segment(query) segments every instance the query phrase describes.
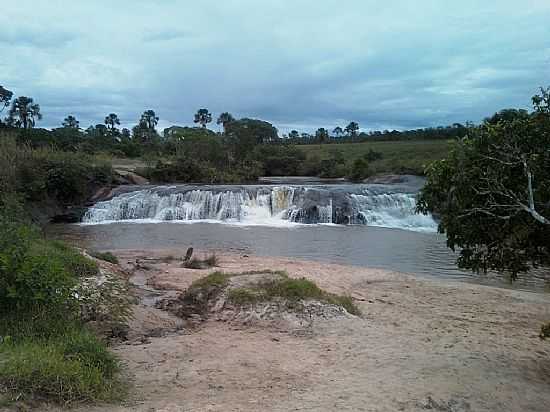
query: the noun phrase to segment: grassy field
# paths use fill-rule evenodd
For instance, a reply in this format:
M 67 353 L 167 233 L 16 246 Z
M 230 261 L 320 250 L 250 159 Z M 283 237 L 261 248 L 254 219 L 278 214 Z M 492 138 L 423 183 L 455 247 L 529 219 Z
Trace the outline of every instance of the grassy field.
M 441 159 L 447 154 L 451 146 L 451 140 L 428 140 L 426 141 L 383 141 L 342 144 L 304 145 L 298 146 L 300 150 L 304 151 L 308 157 L 312 157 L 317 156 L 321 158 L 328 158 L 332 154 L 339 152 L 343 154 L 347 162 L 351 162 L 357 158 L 364 156 L 370 150 L 378 152 L 382 154 L 382 159 L 373 161 L 370 165 L 374 173 L 412 173 L 421 174 L 425 166 L 435 160 Z

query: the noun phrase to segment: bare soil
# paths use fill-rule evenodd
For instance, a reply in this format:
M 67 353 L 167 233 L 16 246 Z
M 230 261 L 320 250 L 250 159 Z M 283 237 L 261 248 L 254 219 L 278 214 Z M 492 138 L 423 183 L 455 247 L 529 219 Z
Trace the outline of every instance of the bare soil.
M 178 260 L 162 259 L 170 255 L 181 256 L 183 251 L 166 250 L 156 251 L 116 251 L 122 266 L 130 272 L 139 300 L 128 341 L 115 345 L 114 350 L 123 360 L 132 386 L 129 400 L 123 405 L 103 405 L 79 408 L 82 412 L 117 411 L 390 411 L 550 411 L 550 341 L 542 341 L 538 336 L 541 324 L 550 320 L 550 296 L 457 282 L 418 279 L 408 275 L 381 270 L 278 258 L 220 254 L 220 267 L 207 270 L 184 269 Z M 235 323 L 221 317 L 192 324 L 154 306 L 164 299 L 175 298 L 195 280 L 214 270 L 233 272 L 268 270 L 286 270 L 291 277 L 307 277 L 329 292 L 352 295 L 363 313 L 362 317 L 337 317 L 314 320 L 305 333 L 262 325 Z

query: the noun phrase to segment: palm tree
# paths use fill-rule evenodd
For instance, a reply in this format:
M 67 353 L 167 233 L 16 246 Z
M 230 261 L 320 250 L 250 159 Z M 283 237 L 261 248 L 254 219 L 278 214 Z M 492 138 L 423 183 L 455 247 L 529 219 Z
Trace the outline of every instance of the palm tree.
M 120 125 L 120 121 L 116 113 L 110 113 L 107 117 L 106 115 L 104 122 L 108 129 L 111 129 L 109 130 L 114 131 L 116 125 Z
M 16 99 L 13 102 L 8 115 L 9 123 L 21 128 L 28 129 L 34 127 L 36 120 L 41 120 L 42 116 L 39 104 L 34 103 L 33 98 L 21 96 Z
M 154 130 L 156 125 L 158 124 L 159 118 L 153 110 L 147 110 L 142 114 L 141 118 L 140 123 L 144 125 L 147 129 Z
M 79 129 L 79 122 L 74 116 L 70 115 L 68 115 L 64 120 L 62 124 L 63 127 L 66 128 Z
M 217 124 L 220 125 L 220 124 L 223 126 L 224 130 L 225 133 L 226 131 L 226 126 L 230 123 L 236 120 L 235 119 L 229 112 L 224 112 L 220 114 L 217 120 Z
M 344 133 L 343 129 L 339 126 L 338 126 L 333 129 L 333 135 L 337 138 L 338 138 L 344 134 Z
M 203 108 L 198 110 L 194 117 L 194 123 L 199 123 L 205 129 L 208 122 L 209 124 L 212 120 L 212 116 L 210 112 L 205 108 Z
M 0 85 L 0 113 L 7 107 L 8 107 L 10 102 L 13 95 L 13 92 L 4 88 L 4 87 Z

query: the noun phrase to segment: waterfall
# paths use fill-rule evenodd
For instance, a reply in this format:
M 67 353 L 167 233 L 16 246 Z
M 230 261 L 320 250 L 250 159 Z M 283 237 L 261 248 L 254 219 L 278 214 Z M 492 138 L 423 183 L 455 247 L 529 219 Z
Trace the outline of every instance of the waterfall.
M 332 224 L 349 224 L 385 227 L 419 231 L 435 231 L 437 226 L 432 216 L 415 214 L 416 202 L 416 193 L 398 192 L 378 187 L 374 188 L 367 185 L 321 185 L 317 186 L 213 186 L 209 187 L 189 186 L 160 186 L 116 195 L 110 200 L 99 202 L 88 209 L 83 218 L 83 224 L 110 223 L 120 221 L 145 222 L 176 221 L 183 222 L 212 221 L 246 225 Z

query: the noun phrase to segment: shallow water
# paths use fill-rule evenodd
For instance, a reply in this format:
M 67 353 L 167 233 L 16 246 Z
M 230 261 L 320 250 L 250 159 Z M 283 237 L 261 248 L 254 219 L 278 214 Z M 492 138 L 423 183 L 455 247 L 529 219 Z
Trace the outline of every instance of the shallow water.
M 253 254 L 263 256 L 280 256 L 387 269 L 423 276 L 453 279 L 516 289 L 547 292 L 550 281 L 550 273 L 543 271 L 530 275 L 524 275 L 512 285 L 505 275 L 477 275 L 458 270 L 455 265 L 456 255 L 445 246 L 445 237 L 436 233 L 426 233 L 367 226 L 321 225 L 295 225 L 286 227 L 242 226 L 219 223 L 175 223 L 171 222 L 151 223 L 118 223 L 91 225 L 51 225 L 46 232 L 50 236 L 64 239 L 83 247 L 100 250 L 180 248 L 183 255 L 187 247 L 220 249 L 229 252 Z

